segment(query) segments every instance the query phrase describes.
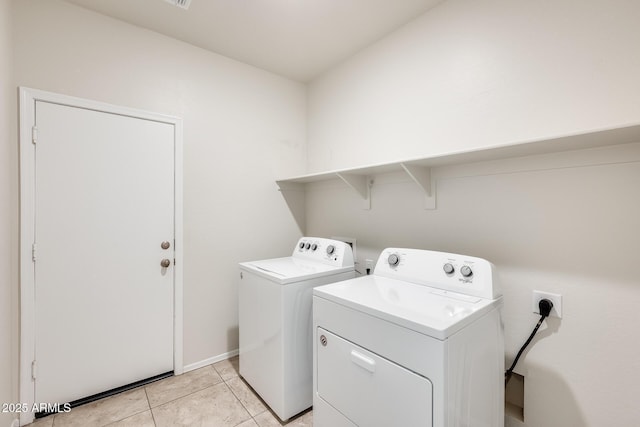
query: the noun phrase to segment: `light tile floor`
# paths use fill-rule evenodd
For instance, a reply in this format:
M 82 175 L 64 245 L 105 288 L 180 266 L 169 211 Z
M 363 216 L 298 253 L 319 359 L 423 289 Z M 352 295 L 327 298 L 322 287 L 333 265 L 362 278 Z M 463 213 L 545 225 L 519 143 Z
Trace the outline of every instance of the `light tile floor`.
M 283 425 L 248 385 L 238 376 L 238 358 L 236 357 L 177 376 L 172 377 L 126 392 L 72 409 L 69 413 L 62 413 L 42 418 L 30 425 L 33 427 L 163 427 L 167 426 L 212 427 L 278 427 Z M 287 423 L 288 427 L 312 427 L 312 411 L 308 411 Z

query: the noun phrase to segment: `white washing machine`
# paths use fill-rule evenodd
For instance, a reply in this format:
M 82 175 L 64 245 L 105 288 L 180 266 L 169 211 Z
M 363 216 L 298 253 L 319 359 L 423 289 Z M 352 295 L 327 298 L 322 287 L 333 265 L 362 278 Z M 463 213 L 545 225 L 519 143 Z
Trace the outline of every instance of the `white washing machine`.
M 312 291 L 314 287 L 355 277 L 354 262 L 351 247 L 344 242 L 322 238 L 304 237 L 299 240 L 290 257 L 240 263 L 239 302 L 240 374 L 283 421 L 312 406 Z
M 502 299 L 495 280 L 494 267 L 486 260 L 462 255 L 411 249 L 389 248 L 383 251 L 377 262 L 374 274 L 313 289 L 314 347 L 314 427 L 387 427 L 391 426 L 454 427 L 502 427 L 504 423 L 504 343 L 501 313 Z

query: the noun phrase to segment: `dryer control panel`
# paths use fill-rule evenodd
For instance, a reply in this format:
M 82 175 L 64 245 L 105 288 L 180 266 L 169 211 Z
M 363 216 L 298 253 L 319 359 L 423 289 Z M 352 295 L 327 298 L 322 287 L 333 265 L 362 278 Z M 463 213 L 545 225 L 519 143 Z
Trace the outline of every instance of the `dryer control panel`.
M 336 240 L 314 237 L 301 237 L 293 251 L 292 257 L 300 259 L 310 260 L 338 267 L 351 267 L 354 265 L 353 252 L 351 246 L 344 242 Z
M 378 260 L 373 274 L 458 293 L 489 299 L 495 299 L 501 295 L 494 273 L 494 267 L 489 261 L 476 257 L 433 251 L 402 248 L 386 248 L 381 254 Z

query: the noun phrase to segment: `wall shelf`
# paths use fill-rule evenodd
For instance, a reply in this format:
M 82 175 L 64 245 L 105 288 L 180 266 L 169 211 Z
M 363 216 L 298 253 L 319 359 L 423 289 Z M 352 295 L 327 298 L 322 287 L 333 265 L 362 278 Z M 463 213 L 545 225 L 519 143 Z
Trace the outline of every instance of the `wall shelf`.
M 363 175 L 352 173 L 340 172 L 336 172 L 335 175 L 345 183 L 352 189 L 362 198 L 363 202 L 363 209 L 370 209 L 370 188 L 373 183 L 367 175 Z
M 357 197 L 363 199 L 363 209 L 371 209 L 371 189 L 376 175 L 394 172 L 405 172 L 424 194 L 425 200 L 425 209 L 436 209 L 436 180 L 431 178 L 431 169 L 435 167 L 454 165 L 538 155 L 640 142 L 640 124 L 634 124 L 610 128 L 502 145 L 479 149 L 436 154 L 432 156 L 363 166 L 304 175 L 281 179 L 276 182 L 300 226 L 304 231 L 304 193 L 306 184 L 326 180 L 339 179 L 352 189 Z

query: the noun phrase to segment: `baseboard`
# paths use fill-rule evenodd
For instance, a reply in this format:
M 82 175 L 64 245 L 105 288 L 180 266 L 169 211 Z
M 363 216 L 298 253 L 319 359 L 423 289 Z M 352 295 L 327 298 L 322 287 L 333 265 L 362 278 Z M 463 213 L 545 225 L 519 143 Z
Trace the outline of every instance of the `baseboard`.
M 184 373 L 206 366 L 210 365 L 217 362 L 231 358 L 239 354 L 239 350 L 235 348 L 235 350 L 215 356 L 184 366 Z

